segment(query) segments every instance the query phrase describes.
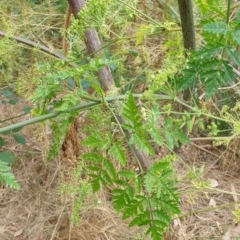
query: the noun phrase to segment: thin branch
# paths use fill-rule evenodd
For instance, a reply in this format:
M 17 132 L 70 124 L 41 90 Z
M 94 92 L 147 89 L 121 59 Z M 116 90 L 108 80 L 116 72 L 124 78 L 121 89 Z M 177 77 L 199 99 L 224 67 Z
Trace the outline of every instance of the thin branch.
M 19 118 L 23 116 L 29 114 L 27 113 L 22 113 L 13 117 L 8 118 L 0 121 L 0 123 L 6 122 L 14 119 Z
M 57 51 L 50 47 L 45 46 L 41 44 L 39 44 L 28 39 L 26 39 L 22 37 L 11 35 L 8 34 L 8 33 L 1 31 L 0 32 L 0 36 L 3 37 L 10 38 L 8 39 L 14 40 L 18 42 L 29 46 L 33 48 L 35 48 L 46 53 L 47 54 L 55 57 L 61 60 L 66 61 L 68 60 L 65 56 Z M 71 63 L 69 64 L 73 66 L 74 67 L 76 67 L 76 65 Z
M 163 29 L 161 30 L 167 30 L 167 27 L 162 24 L 159 22 L 150 17 L 144 13 L 133 7 L 131 5 L 124 1 L 120 0 L 119 1 L 120 3 L 124 5 L 130 9 L 131 9 L 140 15 L 141 15 L 152 22 L 153 23 L 157 25 Z
M 214 156 L 214 157 L 218 158 L 219 156 L 211 151 L 206 149 L 205 148 L 193 143 L 190 144 L 196 148 L 200 149 L 200 150 L 205 152 L 209 154 L 210 155 Z
M 231 136 L 222 136 L 220 137 L 201 137 L 189 138 L 191 142 L 200 141 L 226 141 L 226 140 L 228 141 L 234 138 Z M 234 137 L 235 139 L 239 139 L 240 137 L 236 137 L 238 136 Z
M 64 111 L 60 111 L 52 112 L 48 114 L 43 115 L 39 117 L 32 118 L 28 120 L 14 124 L 6 126 L 7 127 L 0 128 L 0 134 L 4 133 L 8 133 L 10 131 L 18 129 L 29 125 L 44 121 L 50 119 L 54 118 L 62 114 L 68 113 L 76 111 L 82 111 L 93 107 L 101 104 L 101 102 L 90 102 L 92 103 L 87 103 L 75 106 Z

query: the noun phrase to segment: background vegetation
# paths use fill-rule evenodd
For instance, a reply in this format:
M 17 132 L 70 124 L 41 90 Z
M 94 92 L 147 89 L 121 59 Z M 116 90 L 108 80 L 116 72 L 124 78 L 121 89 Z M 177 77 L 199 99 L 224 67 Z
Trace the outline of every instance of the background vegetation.
M 218 208 L 234 206 L 232 220 L 237 224 L 239 220 L 238 193 L 232 187 L 230 192 L 218 187 L 218 182 L 214 179 L 207 179 L 204 164 L 200 166 L 192 161 L 186 161 L 184 154 L 184 146 L 195 146 L 205 141 L 210 146 L 210 150 L 202 149 L 210 155 L 215 155 L 214 150 L 221 156 L 231 151 L 233 158 L 217 158 L 216 162 L 219 168 L 225 170 L 229 165 L 233 175 L 238 171 L 240 122 L 239 117 L 239 68 L 240 20 L 239 3 L 230 0 L 200 1 L 193 1 L 195 36 L 194 46 L 187 47 L 181 25 L 184 26 L 176 1 L 112 1 L 89 0 L 76 18 L 71 18 L 70 27 L 66 29 L 66 17 L 67 1 L 8 1 L 2 0 L 0 12 L 0 44 L 1 112 L 10 111 L 11 115 L 2 118 L 0 124 L 0 180 L 4 186 L 19 189 L 23 186 L 14 178 L 10 166 L 17 166 L 18 158 L 14 149 L 8 150 L 13 142 L 27 147 L 32 135 L 37 141 L 42 142 L 40 131 L 48 132 L 45 145 L 42 143 L 42 157 L 46 164 L 57 164 L 57 161 L 67 162 L 68 168 L 62 175 L 61 184 L 56 184 L 59 192 L 68 198 L 72 198 L 71 219 L 75 225 L 81 224 L 81 213 L 84 209 L 98 206 L 97 193 L 103 191 L 114 208 L 131 227 L 139 226 L 153 239 L 162 239 L 175 236 L 171 228 L 171 223 L 195 211 L 184 213 L 181 209 L 181 201 L 197 201 L 189 192 L 193 191 L 197 194 L 214 194 L 218 193 L 232 195 L 234 200 L 223 205 L 214 203 L 211 207 Z M 99 54 L 89 52 L 85 33 L 90 29 L 96 29 L 102 45 Z M 106 91 L 99 77 L 99 71 L 106 67 L 110 69 L 113 79 L 112 85 Z M 33 130 L 33 135 L 26 134 L 22 128 L 43 121 Z M 188 191 L 183 190 L 182 184 L 188 182 Z M 234 237 L 231 229 L 224 236 Z M 179 167 L 184 170 L 184 175 L 179 174 Z M 180 5 L 186 1 L 177 1 Z

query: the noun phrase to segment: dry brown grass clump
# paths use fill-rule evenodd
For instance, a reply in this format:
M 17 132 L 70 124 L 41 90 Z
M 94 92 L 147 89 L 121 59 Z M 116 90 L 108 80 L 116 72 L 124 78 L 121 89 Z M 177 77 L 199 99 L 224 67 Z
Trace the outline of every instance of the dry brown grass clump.
M 219 150 L 212 148 L 211 149 L 212 154 L 208 153 L 210 149 L 206 149 L 200 145 L 210 146 L 209 145 L 198 143 L 197 145 L 186 147 L 183 151 L 182 158 L 189 166 L 199 170 L 200 168 L 204 166 L 204 172 L 198 174 L 203 181 L 207 180 L 210 184 L 210 188 L 206 189 L 194 187 L 187 170 L 180 165 L 177 165 L 178 173 L 181 178 L 179 186 L 180 190 L 181 209 L 183 217 L 174 221 L 174 226 L 173 228 L 178 237 L 177 239 L 190 240 L 196 240 L 221 239 L 225 240 L 236 239 L 240 236 L 240 232 L 234 233 L 236 227 L 234 220 L 233 211 L 237 208 L 239 208 L 239 203 L 240 181 L 236 174 L 239 171 L 237 167 L 234 171 L 231 165 L 231 161 L 227 162 L 231 170 L 224 170 L 219 162 L 221 160 Z

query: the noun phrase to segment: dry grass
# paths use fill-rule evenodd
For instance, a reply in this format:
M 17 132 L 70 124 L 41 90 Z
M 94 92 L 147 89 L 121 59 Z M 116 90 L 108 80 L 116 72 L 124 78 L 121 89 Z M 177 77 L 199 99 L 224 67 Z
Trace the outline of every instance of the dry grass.
M 20 181 L 22 188 L 20 191 L 16 192 L 9 189 L 1 189 L 0 194 L 1 203 L 0 214 L 0 235 L 2 240 L 16 239 L 33 240 L 66 239 L 91 240 L 124 239 L 136 239 L 133 230 L 129 231 L 126 223 L 123 223 L 113 210 L 109 202 L 102 199 L 102 203 L 89 209 L 83 209 L 81 216 L 81 222 L 79 227 L 75 227 L 70 221 L 73 200 L 69 197 L 64 197 L 57 193 L 60 181 L 61 170 L 66 168 L 59 163 L 53 162 L 47 165 L 43 164 L 42 159 L 29 159 L 25 158 L 14 166 L 17 171 L 15 171 L 16 177 Z
M 200 189 L 194 188 L 188 176 L 188 172 L 182 166 L 180 162 L 177 163 L 178 174 L 181 178 L 179 186 L 180 189 L 181 209 L 183 217 L 174 221 L 174 228 L 179 238 L 176 239 L 190 240 L 223 239 L 227 232 L 233 228 L 235 224 L 234 224 L 232 211 L 239 206 L 239 195 L 236 194 L 240 192 L 239 178 L 235 176 L 239 171 L 239 167 L 229 171 L 221 167 L 222 158 L 217 158 L 213 155 L 219 154 L 219 150 L 212 148 L 212 154 L 208 154 L 209 149 L 205 152 L 202 147 L 198 148 L 194 146 L 188 146 L 183 151 L 182 156 L 188 165 L 200 169 L 203 165 L 205 170 L 200 175 L 202 179 L 210 182 L 211 189 Z M 230 160 L 228 163 L 229 167 L 232 164 Z M 197 146 L 201 146 L 200 142 Z

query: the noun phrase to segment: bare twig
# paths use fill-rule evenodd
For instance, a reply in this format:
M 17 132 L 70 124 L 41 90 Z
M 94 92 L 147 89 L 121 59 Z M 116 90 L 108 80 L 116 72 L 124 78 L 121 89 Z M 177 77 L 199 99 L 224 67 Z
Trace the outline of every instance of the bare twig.
M 200 146 L 193 143 L 190 144 L 196 148 L 200 149 L 200 150 L 205 152 L 213 156 L 218 158 L 219 156 L 216 154 Z
M 12 35 L 9 35 L 9 34 L 2 31 L 0 31 L 0 36 L 9 38 L 10 39 L 14 40 L 18 42 L 29 46 L 35 48 L 39 49 L 39 50 L 44 52 L 48 54 L 58 58 L 64 61 L 67 61 L 67 58 L 63 55 L 52 48 L 39 44 L 30 40 L 26 39 L 25 38 Z

